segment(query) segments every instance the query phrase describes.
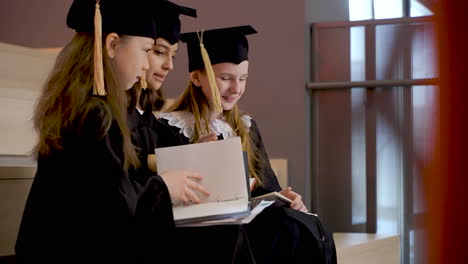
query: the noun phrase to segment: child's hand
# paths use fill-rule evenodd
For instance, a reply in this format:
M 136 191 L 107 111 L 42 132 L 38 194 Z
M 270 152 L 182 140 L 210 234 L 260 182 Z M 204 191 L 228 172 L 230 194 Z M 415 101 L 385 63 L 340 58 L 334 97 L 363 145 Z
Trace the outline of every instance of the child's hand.
M 214 141 L 218 140 L 218 138 L 216 134 L 216 133 L 213 132 L 209 134 L 201 137 L 197 142 L 198 143 L 202 143 L 207 142 Z
M 206 196 L 208 196 L 211 194 L 200 184 L 196 182 L 201 180 L 202 176 L 197 173 L 191 171 L 179 170 L 174 171 L 165 171 L 160 174 L 167 186 L 172 200 L 175 205 L 181 202 L 185 204 L 198 203 L 202 202 L 194 191 L 198 191 Z
M 292 187 L 288 187 L 280 191 L 280 193 L 293 201 L 292 202 L 290 205 L 290 207 L 296 210 L 303 211 L 301 212 L 307 213 L 308 211 L 302 200 L 302 196 L 292 191 Z

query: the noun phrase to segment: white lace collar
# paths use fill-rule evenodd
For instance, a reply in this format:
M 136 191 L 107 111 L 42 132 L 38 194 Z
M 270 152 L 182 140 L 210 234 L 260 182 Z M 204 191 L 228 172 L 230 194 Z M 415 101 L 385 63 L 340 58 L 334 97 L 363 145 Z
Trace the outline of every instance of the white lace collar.
M 183 134 L 185 137 L 191 139 L 193 135 L 195 121 L 192 113 L 185 111 L 177 111 L 175 112 L 168 112 L 170 113 L 161 112 L 157 113 L 157 118 L 162 118 L 168 120 L 168 124 L 176 127 L 180 129 L 179 133 Z M 229 124 L 223 119 L 215 119 L 210 121 L 209 127 L 211 131 L 215 132 L 218 136 L 222 135 L 224 139 L 232 138 L 232 137 L 236 136 L 233 130 Z M 251 120 L 252 118 L 248 115 L 242 115 L 241 118 L 242 124 L 248 128 L 252 127 L 251 126 Z

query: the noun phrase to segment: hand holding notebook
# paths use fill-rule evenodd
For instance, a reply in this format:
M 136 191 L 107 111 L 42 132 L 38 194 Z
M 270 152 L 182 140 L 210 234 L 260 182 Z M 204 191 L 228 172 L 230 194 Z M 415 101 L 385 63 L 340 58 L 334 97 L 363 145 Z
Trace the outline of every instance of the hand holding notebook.
M 187 170 L 199 173 L 203 178 L 199 183 L 204 186 L 211 195 L 207 196 L 197 193 L 201 203 L 187 206 L 182 205 L 173 207 L 174 217 L 176 224 L 190 223 L 236 216 L 244 216 L 250 213 L 249 192 L 245 170 L 244 161 L 241 142 L 239 137 L 219 141 L 170 147 L 164 148 L 159 148 L 155 150 L 158 171 L 183 170 Z

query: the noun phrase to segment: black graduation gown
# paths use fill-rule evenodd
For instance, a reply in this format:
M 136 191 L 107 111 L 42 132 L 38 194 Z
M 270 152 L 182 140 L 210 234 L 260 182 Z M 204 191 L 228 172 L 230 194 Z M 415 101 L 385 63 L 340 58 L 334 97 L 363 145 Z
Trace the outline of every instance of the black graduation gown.
M 245 228 L 242 226 L 233 225 L 231 226 L 215 226 L 196 228 L 176 228 L 176 233 L 172 240 L 179 244 L 174 244 L 174 250 L 183 251 L 183 254 L 174 254 L 171 260 L 174 263 L 186 263 L 190 262 L 195 263 L 251 263 L 253 258 L 249 252 L 251 248 L 243 241 L 247 241 Z M 139 156 L 142 163 L 146 169 L 148 168 L 147 159 L 147 154 L 154 154 L 155 147 L 163 147 L 181 145 L 181 143 L 171 141 L 177 139 L 173 133 L 173 129 L 161 120 L 157 120 L 152 113 L 141 114 L 135 109 L 130 111 L 128 120 L 132 136 L 133 143 L 139 151 Z M 142 178 L 145 174 L 139 173 L 131 180 L 138 184 L 146 179 Z M 206 242 L 200 244 L 201 234 Z M 224 240 L 222 244 L 218 242 Z M 170 139 L 170 141 L 165 140 Z
M 240 252 L 239 255 L 253 254 L 256 263 L 324 263 L 329 264 L 336 263 L 336 252 L 332 234 L 327 231 L 316 217 L 278 204 L 275 204 L 267 208 L 250 223 L 243 227 L 243 236 L 248 235 L 242 239 L 243 248 L 249 252 Z M 264 182 L 262 186 L 257 186 L 251 193 L 252 197 L 259 196 L 274 191 L 279 191 L 281 188 L 270 164 L 268 156 L 263 143 L 261 135 L 256 122 L 252 119 L 250 128 L 253 144 L 255 144 L 258 150 L 260 161 L 256 166 L 257 171 Z M 179 132 L 179 128 L 169 125 L 168 120 L 162 120 L 163 124 L 171 130 L 166 129 L 164 134 L 159 134 L 158 146 L 168 146 L 185 144 L 189 144 L 189 139 Z M 329 258 L 321 258 L 320 253 L 327 251 Z M 205 236 L 202 230 L 196 230 L 200 236 Z M 217 238 L 211 234 L 210 238 Z M 221 229 L 224 227 L 212 227 Z M 324 240 L 326 237 L 326 244 Z
M 151 174 L 148 167 L 148 160 L 147 158 L 149 154 L 154 154 L 154 150 L 156 146 L 158 137 L 158 128 L 156 128 L 158 122 L 152 113 L 146 113 L 140 114 L 136 108 L 129 111 L 128 114 L 128 125 L 131 133 L 132 141 L 137 150 L 139 158 L 141 165 L 140 170 L 146 170 L 148 173 L 135 173 L 132 175 L 139 177 Z M 133 178 L 132 180 L 137 180 L 138 183 L 141 180 L 146 181 L 146 179 Z
M 136 185 L 130 179 L 129 171 L 123 168 L 122 137 L 115 121 L 103 138 L 97 138 L 97 128 L 103 113 L 102 107 L 97 107 L 89 114 L 79 134 L 72 128 L 64 137 L 64 149 L 54 150 L 47 156 L 42 155 L 38 157 L 37 171 L 25 207 L 16 244 L 17 263 L 154 263 L 163 262 L 170 257 L 167 243 L 172 237 L 175 230 L 169 193 L 162 179 L 158 175 L 146 176 L 146 181 Z
M 139 153 L 140 159 L 145 164 L 147 169 L 147 155 L 155 153 L 155 148 L 159 147 L 170 146 L 175 146 L 173 145 L 158 145 L 161 143 L 165 143 L 158 139 L 163 135 L 163 137 L 169 135 L 173 136 L 171 127 L 166 124 L 160 120 L 156 119 L 153 113 L 149 112 L 145 112 L 142 114 L 136 109 L 129 111 L 128 116 L 128 123 L 131 133 L 132 137 L 132 141 Z

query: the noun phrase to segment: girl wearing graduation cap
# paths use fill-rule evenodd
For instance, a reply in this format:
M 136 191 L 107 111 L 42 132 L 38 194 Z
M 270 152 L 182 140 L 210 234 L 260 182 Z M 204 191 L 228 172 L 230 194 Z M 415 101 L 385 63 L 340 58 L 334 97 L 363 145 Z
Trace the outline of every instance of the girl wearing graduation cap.
M 133 142 L 137 149 L 140 160 L 142 164 L 141 169 L 146 169 L 150 175 L 156 172 L 156 162 L 154 151 L 157 146 L 158 133 L 167 128 L 158 124 L 160 123 L 154 116 L 153 111 L 160 111 L 165 102 L 160 89 L 167 75 L 173 68 L 173 61 L 177 52 L 181 26 L 179 15 L 185 15 L 193 17 L 197 16 L 195 9 L 181 6 L 166 0 L 159 0 L 156 4 L 155 16 L 157 35 L 155 42 L 151 50 L 148 54 L 149 68 L 142 77 L 139 82 L 126 92 L 129 97 L 128 114 L 128 120 Z M 190 171 L 170 171 L 166 172 L 162 172 L 161 176 L 168 186 L 173 204 L 186 203 L 199 203 L 200 200 L 194 189 L 205 195 L 209 195 L 205 188 L 196 181 L 203 179 L 201 175 Z M 146 178 L 141 179 L 137 178 L 137 182 L 141 181 L 145 182 Z M 142 173 L 134 174 L 140 176 L 145 175 Z
M 248 74 L 248 42 L 245 36 L 257 32 L 250 26 L 235 27 L 187 33 L 182 35 L 181 40 L 187 43 L 189 61 L 190 81 L 187 88 L 182 95 L 166 113 L 160 113 L 160 117 L 171 130 L 169 134 L 160 135 L 159 140 L 165 145 L 177 145 L 194 143 L 240 136 L 244 149 L 248 155 L 248 167 L 250 176 L 254 178 L 256 183 L 252 192 L 253 197 L 274 191 L 278 191 L 293 201 L 289 207 L 269 207 L 252 221 L 247 227 L 248 238 L 256 263 L 302 263 L 311 261 L 315 251 L 311 250 L 316 243 L 316 239 L 310 230 L 317 230 L 317 219 L 313 216 L 309 215 L 300 195 L 292 191 L 291 186 L 282 190 L 271 167 L 257 124 L 251 117 L 240 110 L 237 103 L 244 93 Z
M 282 190 L 272 170 L 256 123 L 251 117 L 240 110 L 237 103 L 244 93 L 248 75 L 248 42 L 245 36 L 257 32 L 250 26 L 234 27 L 182 34 L 182 41 L 187 42 L 189 60 L 190 82 L 188 87 L 183 94 L 170 109 L 168 113 L 161 113 L 160 117 L 174 130 L 175 137 L 161 138 L 160 141 L 176 140 L 172 144 L 184 144 L 229 138 L 235 136 L 241 136 L 244 149 L 248 152 L 249 175 L 257 180 L 252 195 L 256 196 L 275 191 L 280 191 L 293 201 L 290 207 L 302 211 L 307 211 L 299 195 L 288 188 Z M 166 142 L 161 142 L 161 144 L 169 144 Z M 201 50 L 200 44 L 204 46 Z
M 77 32 L 74 37 L 59 54 L 53 69 L 43 89 L 34 114 L 34 124 L 38 134 L 37 153 L 37 171 L 25 207 L 16 244 L 17 263 L 81 263 L 92 262 L 113 263 L 152 263 L 165 259 L 170 252 L 174 228 L 170 195 L 165 183 L 158 175 L 152 175 L 135 185 L 131 180 L 131 173 L 137 173 L 140 165 L 127 124 L 126 112 L 127 98 L 124 91 L 133 86 L 149 67 L 147 53 L 151 51 L 156 37 L 155 21 L 151 13 L 152 1 L 142 0 L 74 0 L 67 16 L 67 25 Z

